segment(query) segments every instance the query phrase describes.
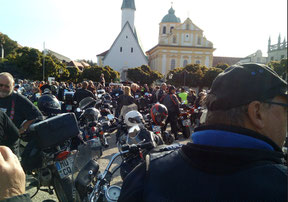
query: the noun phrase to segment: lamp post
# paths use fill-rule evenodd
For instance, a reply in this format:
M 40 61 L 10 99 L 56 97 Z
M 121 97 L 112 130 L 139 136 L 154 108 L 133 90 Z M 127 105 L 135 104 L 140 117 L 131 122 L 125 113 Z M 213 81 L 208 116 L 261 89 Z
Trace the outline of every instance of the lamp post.
M 1 56 L 3 60 L 4 58 L 4 48 L 5 40 L 3 35 L 2 34 L 0 39 L 1 49 Z
M 45 41 L 43 44 L 43 81 L 45 81 L 45 58 L 47 53 L 45 47 Z

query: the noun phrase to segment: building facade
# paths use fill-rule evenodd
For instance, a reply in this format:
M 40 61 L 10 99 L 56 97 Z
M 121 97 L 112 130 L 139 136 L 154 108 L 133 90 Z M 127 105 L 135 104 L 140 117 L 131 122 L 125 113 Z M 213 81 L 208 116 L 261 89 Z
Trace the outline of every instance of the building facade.
M 121 80 L 126 80 L 126 73 L 127 69 L 137 67 L 148 64 L 148 60 L 141 47 L 138 38 L 136 30 L 134 25 L 134 21 L 135 13 L 136 9 L 134 0 L 123 0 L 122 6 L 121 8 L 122 12 L 122 16 L 121 31 L 109 50 L 97 55 L 98 66 L 108 66 L 121 73 Z
M 201 29 L 192 22 L 190 18 L 187 18 L 182 24 L 180 19 L 175 15 L 175 10 L 171 7 L 167 15 L 165 15 L 161 22 L 159 26 L 159 35 L 158 44 L 154 47 L 146 52 L 149 59 L 149 64 L 152 69 L 156 70 L 165 75 L 171 70 L 177 67 L 184 67 L 188 64 L 194 63 L 204 65 L 208 67 L 212 67 L 213 61 L 213 53 L 215 50 L 213 47 L 213 43 L 207 40 L 203 34 L 203 30 Z
M 257 50 L 256 52 L 240 60 L 239 63 L 253 63 L 266 64 L 267 62 L 267 57 L 263 57 L 262 51 L 261 50 Z
M 287 43 L 285 37 L 282 43 L 281 41 L 281 37 L 279 33 L 278 42 L 279 43 L 272 45 L 271 44 L 271 39 L 269 36 L 268 45 L 268 61 L 266 62 L 275 61 L 280 61 L 282 59 L 287 58 Z

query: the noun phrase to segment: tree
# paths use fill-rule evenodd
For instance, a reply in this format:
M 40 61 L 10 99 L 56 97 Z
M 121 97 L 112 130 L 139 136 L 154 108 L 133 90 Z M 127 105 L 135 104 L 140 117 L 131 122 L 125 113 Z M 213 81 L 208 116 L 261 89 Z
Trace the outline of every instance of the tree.
M 3 44 L 4 52 L 4 56 L 5 58 L 11 53 L 18 48 L 18 46 L 17 42 L 10 39 L 7 35 L 0 33 L 0 56 L 1 54 L 1 44 Z
M 204 75 L 203 79 L 202 80 L 202 86 L 205 86 L 210 88 L 214 80 L 218 75 L 219 74 L 222 72 L 223 72 L 223 70 L 219 68 L 211 67 L 213 68 L 208 68 L 208 70 Z
M 151 70 L 151 68 L 150 67 L 146 65 L 142 65 L 141 67 L 132 68 L 128 69 L 127 74 L 128 79 L 134 82 L 139 82 L 141 85 L 146 84 L 150 85 L 157 80 L 163 78 L 163 75 L 157 71 Z
M 106 81 L 110 82 L 112 79 L 113 81 L 118 78 L 119 78 L 119 73 L 108 66 L 104 67 L 95 66 L 88 68 L 84 69 L 84 70 L 82 74 L 82 78 L 85 79 L 91 80 L 99 82 L 100 81 L 100 77 L 103 72 Z
M 229 66 L 229 65 L 225 63 L 218 63 L 216 66 L 216 68 L 221 68 L 219 69 L 226 70 Z
M 272 61 L 267 65 L 274 70 L 277 74 L 285 79 L 284 77 L 287 77 L 288 69 L 287 62 L 287 58 L 285 59 L 280 60 L 282 61 Z

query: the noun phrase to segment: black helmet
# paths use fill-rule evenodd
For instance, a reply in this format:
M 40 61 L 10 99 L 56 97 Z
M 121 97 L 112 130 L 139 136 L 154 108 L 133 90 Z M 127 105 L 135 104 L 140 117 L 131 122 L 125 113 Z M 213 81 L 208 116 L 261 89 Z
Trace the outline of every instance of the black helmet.
M 54 95 L 48 94 L 44 95 L 43 95 L 39 98 L 38 103 L 37 105 L 39 109 L 45 116 L 49 116 L 53 114 L 57 114 L 61 113 L 61 107 L 60 103 L 57 98 Z
M 168 115 L 168 111 L 166 107 L 162 104 L 155 104 L 151 109 L 151 116 L 154 123 L 158 125 L 162 125 L 165 120 L 166 120 Z
M 94 122 L 98 121 L 99 116 L 100 118 L 100 114 L 99 110 L 93 107 L 86 109 L 82 115 L 82 119 L 83 117 L 84 119 L 88 124 L 90 122 Z
M 111 100 L 112 98 L 110 94 L 106 93 L 104 96 L 104 99 L 107 100 Z

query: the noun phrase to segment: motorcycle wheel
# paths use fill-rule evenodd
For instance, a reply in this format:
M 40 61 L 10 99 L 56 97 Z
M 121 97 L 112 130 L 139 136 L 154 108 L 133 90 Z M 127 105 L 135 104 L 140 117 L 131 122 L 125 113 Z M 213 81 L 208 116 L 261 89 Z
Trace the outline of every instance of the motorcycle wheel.
M 183 134 L 184 138 L 188 139 L 190 136 L 190 127 L 183 127 Z
M 53 186 L 55 190 L 57 197 L 59 201 L 60 202 L 81 201 L 80 200 L 80 198 L 76 190 L 75 191 L 75 196 L 73 199 L 73 192 L 72 194 L 73 187 L 73 183 L 70 177 L 69 177 L 62 179 L 59 177 L 54 177 L 53 180 Z

